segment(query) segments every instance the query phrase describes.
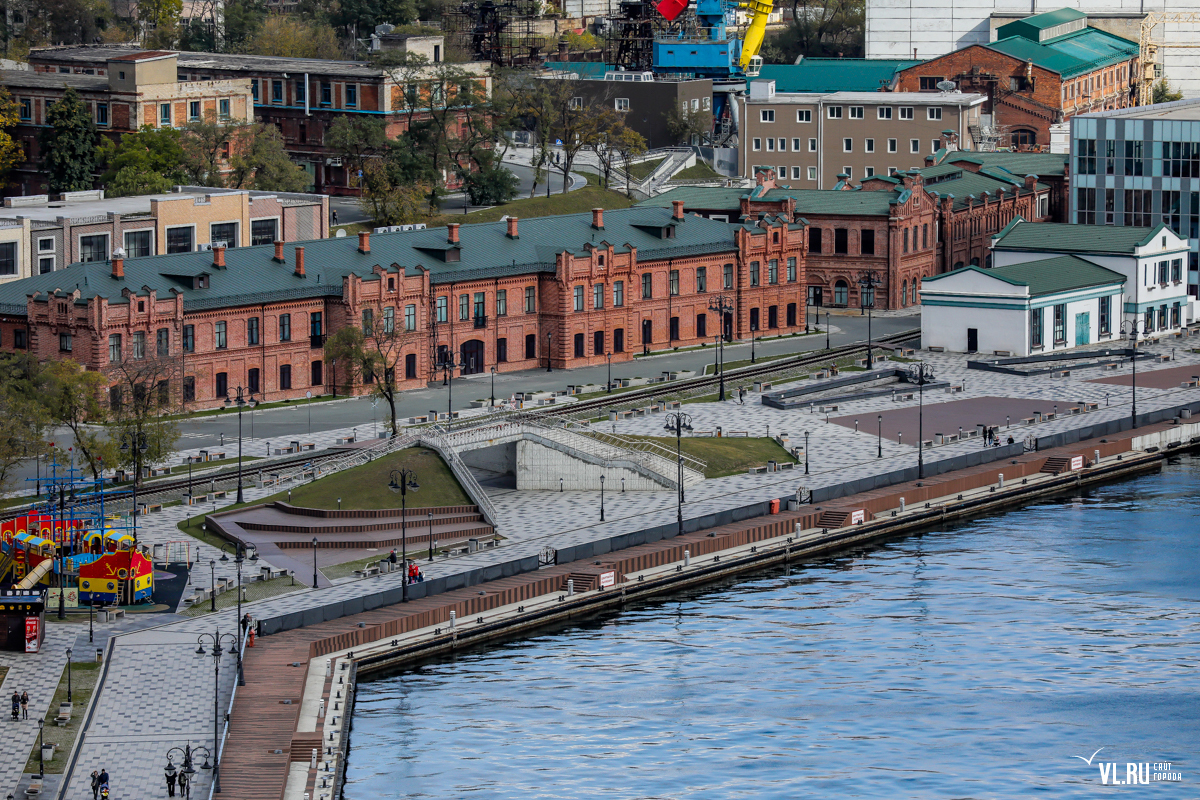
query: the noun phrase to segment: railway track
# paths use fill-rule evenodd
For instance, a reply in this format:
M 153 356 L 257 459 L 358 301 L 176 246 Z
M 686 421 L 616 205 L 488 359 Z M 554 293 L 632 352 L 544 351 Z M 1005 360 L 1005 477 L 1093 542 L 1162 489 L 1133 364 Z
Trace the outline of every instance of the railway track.
M 548 417 L 581 416 L 593 411 L 619 406 L 634 405 L 666 394 L 697 393 L 718 387 L 721 381 L 721 375 L 706 375 L 693 378 L 654 385 L 580 402 L 546 407 L 531 411 Z M 725 371 L 725 382 L 743 382 L 808 366 L 815 366 L 866 351 L 867 342 L 859 342 Z M 139 488 L 138 501 L 151 503 L 177 499 L 191 487 L 204 485 L 227 490 L 236 487 L 237 469 L 233 467 L 202 476 L 156 481 Z M 318 464 L 344 455 L 339 451 L 323 451 L 301 456 L 273 461 L 268 465 L 257 461 L 243 467 L 243 478 L 262 469 L 277 472 L 307 464 Z M 132 489 L 115 488 L 105 492 L 105 510 L 121 511 L 132 506 Z M 920 336 L 920 329 L 912 329 L 871 340 L 872 347 L 888 347 L 911 341 Z M 8 520 L 30 512 L 33 506 L 6 509 L 0 516 L 0 520 Z M 97 506 L 74 504 L 77 511 L 89 510 Z M 495 416 L 487 418 L 490 423 L 495 421 Z
M 590 400 L 548 407 L 537 411 L 551 417 L 570 415 L 576 416 L 590 411 L 637 404 L 641 401 L 653 399 L 666 394 L 693 393 L 697 390 L 719 387 L 721 375 L 706 375 L 689 379 L 654 385 Z M 726 382 L 741 382 L 803 367 L 823 364 L 867 350 L 867 342 L 859 342 L 726 371 L 724 377 Z M 895 346 L 919 338 L 921 329 L 911 329 L 870 341 L 872 348 Z

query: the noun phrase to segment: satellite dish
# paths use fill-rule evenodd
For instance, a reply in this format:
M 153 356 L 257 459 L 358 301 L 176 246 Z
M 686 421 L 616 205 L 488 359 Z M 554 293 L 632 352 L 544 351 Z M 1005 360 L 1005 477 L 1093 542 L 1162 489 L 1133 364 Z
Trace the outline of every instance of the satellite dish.
M 954 81 L 945 80 L 937 82 L 936 86 L 943 93 L 954 91 L 956 88 L 956 84 Z
M 346 232 L 344 228 L 339 228 L 335 234 L 335 238 L 343 238 L 346 236 Z

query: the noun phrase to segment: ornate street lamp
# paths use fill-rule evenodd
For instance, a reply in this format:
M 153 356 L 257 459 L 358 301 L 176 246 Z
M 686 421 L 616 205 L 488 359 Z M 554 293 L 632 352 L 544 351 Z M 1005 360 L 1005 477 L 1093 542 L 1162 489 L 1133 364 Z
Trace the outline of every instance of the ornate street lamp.
M 239 438 L 238 442 L 238 482 L 236 503 L 240 504 L 244 502 L 242 472 L 242 412 L 244 407 L 248 406 L 252 409 L 258 404 L 252 391 L 246 398 L 243 387 L 239 386 L 236 389 L 236 399 L 231 401 L 227 394 L 224 402 L 226 407 L 230 407 L 231 403 L 237 405 Z M 190 492 L 190 476 L 189 478 L 189 494 Z M 189 477 L 190 475 L 190 461 L 189 463 Z
M 402 530 L 402 562 L 403 566 L 402 587 L 402 602 L 407 602 L 408 566 L 406 551 L 406 497 L 408 490 L 416 491 L 420 488 L 416 481 L 416 476 L 414 471 L 407 469 L 391 470 L 388 488 L 395 493 L 400 493 L 402 500 L 401 526 Z
M 667 415 L 667 421 L 663 429 L 675 433 L 677 441 L 677 535 L 683 535 L 682 506 L 684 499 L 683 466 L 681 448 L 681 437 L 683 431 L 692 432 L 692 419 L 689 414 L 681 412 L 673 412 Z
M 200 634 L 197 639 L 198 647 L 195 653 L 201 656 L 206 655 L 205 643 L 211 645 L 214 671 L 214 748 L 219 741 L 219 724 L 221 716 L 219 706 L 219 680 L 220 662 L 225 645 L 227 644 L 230 652 L 236 652 L 237 637 L 230 633 L 222 634 L 217 631 L 210 634 Z M 214 750 L 213 759 L 214 793 L 221 793 L 219 777 L 219 754 Z
M 868 331 L 867 370 L 873 369 L 872 338 L 872 311 L 875 304 L 875 289 L 882 284 L 875 270 L 866 270 L 858 280 L 860 288 L 860 310 L 866 309 L 868 317 Z
M 120 451 L 124 453 L 146 453 L 148 449 L 148 443 L 146 435 L 140 432 L 126 432 L 121 434 L 121 440 Z M 137 518 L 138 514 L 137 491 L 141 475 L 140 460 L 134 455 L 133 505 L 132 515 L 134 547 L 135 553 L 137 548 Z
M 919 422 L 918 445 L 918 475 L 919 479 L 924 479 L 923 456 L 923 388 L 925 384 L 931 381 L 934 376 L 932 365 L 925 362 L 919 362 L 908 365 L 909 379 L 917 383 L 919 387 Z

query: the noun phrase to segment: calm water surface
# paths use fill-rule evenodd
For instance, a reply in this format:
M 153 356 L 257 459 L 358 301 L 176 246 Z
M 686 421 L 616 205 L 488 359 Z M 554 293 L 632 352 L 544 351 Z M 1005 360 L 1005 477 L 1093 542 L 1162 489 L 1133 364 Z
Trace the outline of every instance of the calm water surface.
M 347 772 L 346 799 L 412 798 L 965 798 L 1139 796 L 1200 798 L 1200 509 L 1200 459 L 1185 458 L 1152 476 L 802 566 L 772 570 L 433 663 L 360 685 Z M 1099 763 L 1126 762 L 1173 762 L 1184 782 L 1101 788 Z M 1078 759 L 1104 747 L 1090 766 Z

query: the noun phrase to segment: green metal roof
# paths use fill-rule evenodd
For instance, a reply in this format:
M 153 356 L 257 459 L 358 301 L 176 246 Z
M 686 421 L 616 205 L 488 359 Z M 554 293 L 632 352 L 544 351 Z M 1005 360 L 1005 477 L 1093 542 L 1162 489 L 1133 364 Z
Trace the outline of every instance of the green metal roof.
M 740 212 L 740 200 L 750 194 L 750 189 L 744 188 L 685 186 L 673 188 L 663 193 L 640 202 L 634 207 L 657 207 L 670 208 L 674 200 L 683 200 L 685 209 L 723 210 L 727 209 L 736 214 Z
M 798 64 L 764 64 L 756 80 L 775 80 L 777 92 L 806 93 L 845 91 L 877 91 L 884 87 L 890 86 L 897 71 L 922 63 L 916 60 L 864 59 L 806 58 Z
M 1015 285 L 1028 287 L 1030 297 L 1042 297 L 1094 286 L 1123 285 L 1127 279 L 1124 275 L 1072 255 L 1064 255 L 1041 260 L 990 269 L 975 267 L 966 267 L 947 273 L 923 279 L 923 285 L 927 286 L 950 276 L 972 271 Z
M 1080 20 L 1085 19 L 1087 15 L 1074 9 L 1065 8 L 1034 15 L 1027 18 L 1013 21 L 997 28 L 997 39 L 1003 39 L 1012 36 L 1021 36 L 1037 41 L 1041 38 L 1042 32 L 1055 27 Z
M 796 214 L 828 214 L 877 216 L 890 214 L 892 202 L 903 202 L 909 194 L 906 189 L 898 193 L 893 191 L 831 190 L 793 190 L 784 188 L 767 191 L 763 196 L 763 200 L 776 200 L 786 197 L 793 197 L 796 201 Z
M 978 200 L 985 192 L 994 196 L 1001 190 L 1010 195 L 1012 187 L 1024 188 L 1024 177 L 1013 174 L 997 166 L 983 166 L 977 173 L 963 167 L 961 161 L 953 163 L 945 163 L 919 170 L 926 181 L 926 190 L 931 194 L 942 196 L 953 195 L 953 208 L 958 209 L 966 207 L 972 195 Z M 1048 186 L 1040 182 L 1036 184 L 1038 190 L 1047 190 Z
M 1069 154 L 1018 152 L 999 151 L 995 152 L 955 151 L 947 154 L 942 160 L 941 164 L 950 164 L 958 161 L 967 160 L 983 165 L 999 167 L 1014 175 L 1021 177 L 1032 174 L 1042 177 L 1065 175 Z
M 1037 66 L 1058 73 L 1064 78 L 1069 78 L 1113 64 L 1124 62 L 1138 55 L 1138 43 L 1090 27 L 1039 43 L 1021 36 L 1011 36 L 984 46 L 1021 60 L 1033 62 Z
M 1018 217 L 996 235 L 994 247 L 1009 250 L 1016 250 L 1133 255 L 1138 247 L 1147 245 L 1159 231 L 1168 226 L 1161 224 L 1156 227 L 1127 227 L 1056 223 L 1031 223 L 1022 220 Z
M 520 219 L 518 239 L 508 239 L 506 221 L 460 226 L 460 262 L 445 263 L 437 254 L 447 249 L 447 228 L 442 228 L 371 235 L 371 253 L 360 253 L 356 236 L 288 243 L 284 251 L 286 263 L 275 263 L 273 245 L 226 250 L 224 269 L 212 268 L 212 253 L 203 251 L 125 260 L 123 280 L 113 279 L 109 261 L 76 264 L 65 269 L 0 285 L 0 312 L 25 314 L 27 297 L 33 293 L 80 292 L 79 303 L 100 296 L 115 304 L 125 302 L 122 288 L 144 297 L 147 288 L 166 298 L 172 289 L 183 291 L 186 311 L 309 297 L 342 296 L 342 279 L 353 273 L 366 280 L 375 280 L 374 266 L 428 269 L 435 284 L 555 271 L 555 258 L 560 252 L 584 253 L 586 244 L 608 242 L 621 252 L 636 246 L 641 260 L 735 251 L 736 247 L 730 225 L 690 215 L 675 223 L 668 208 L 644 207 L 605 211 L 605 230 L 593 230 L 591 213 Z M 305 247 L 306 277 L 293 274 L 296 245 Z M 208 289 L 193 289 L 190 275 L 209 274 Z M 665 239 L 658 236 L 653 226 L 674 226 L 675 237 Z

